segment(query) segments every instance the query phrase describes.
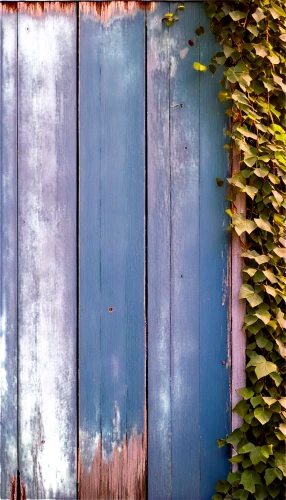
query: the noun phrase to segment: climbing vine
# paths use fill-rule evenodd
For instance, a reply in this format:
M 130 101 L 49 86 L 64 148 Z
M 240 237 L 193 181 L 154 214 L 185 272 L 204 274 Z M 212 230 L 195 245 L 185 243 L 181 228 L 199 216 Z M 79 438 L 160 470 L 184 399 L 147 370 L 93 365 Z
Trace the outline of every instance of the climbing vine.
M 194 63 L 194 70 L 215 72 L 218 66 L 224 66 L 224 75 L 221 81 L 223 89 L 218 96 L 221 101 L 229 101 L 228 114 L 230 118 L 230 144 L 226 145 L 232 158 L 238 154 L 240 168 L 228 179 L 231 208 L 226 210 L 230 218 L 230 226 L 240 237 L 243 261 L 243 284 L 240 291 L 240 299 L 246 299 L 247 307 L 244 325 L 247 341 L 246 387 L 237 390 L 242 400 L 232 409 L 242 418 L 242 425 L 225 438 L 217 440 L 219 447 L 229 445 L 232 449 L 231 463 L 236 465 L 236 471 L 228 474 L 227 478 L 218 482 L 212 500 L 233 499 L 249 500 L 284 499 L 286 488 L 286 458 L 285 454 L 286 416 L 285 374 L 286 340 L 285 292 L 286 284 L 285 264 L 286 258 L 286 155 L 285 148 L 286 138 L 284 109 L 286 86 L 284 82 L 286 34 L 285 25 L 286 14 L 281 0 L 236 0 L 232 2 L 216 2 L 209 0 L 205 2 L 207 16 L 211 19 L 210 28 L 222 49 L 213 56 L 208 69 L 206 61 Z M 238 193 L 245 193 L 247 202 L 246 215 L 238 212 L 236 208 L 236 197 Z M 178 20 L 177 11 L 184 10 L 184 5 L 180 4 L 175 13 L 167 13 L 163 20 L 170 26 Z M 204 35 L 204 27 L 200 26 L 196 31 L 196 37 L 188 43 L 193 46 L 198 38 Z M 223 182 L 217 178 L 219 186 Z

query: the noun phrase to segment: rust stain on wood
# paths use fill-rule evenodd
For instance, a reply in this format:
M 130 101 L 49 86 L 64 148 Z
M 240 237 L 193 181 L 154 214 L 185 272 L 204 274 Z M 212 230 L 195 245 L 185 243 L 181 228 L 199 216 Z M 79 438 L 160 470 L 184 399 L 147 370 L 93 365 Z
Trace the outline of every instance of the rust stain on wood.
M 27 495 L 26 488 L 25 484 L 21 481 L 20 488 L 20 496 L 21 494 L 20 500 L 27 500 Z
M 126 437 L 120 449 L 115 445 L 112 457 L 108 460 L 103 458 L 102 440 L 100 440 L 96 448 L 94 458 L 89 471 L 85 470 L 81 460 L 80 452 L 78 458 L 78 477 L 79 487 L 78 496 L 79 500 L 146 500 L 146 462 L 147 458 L 146 454 L 147 448 L 146 409 L 145 407 L 144 429 L 142 435 L 138 435 L 134 431 L 128 443 Z
M 156 6 L 156 2 L 124 1 L 105 1 L 103 2 L 80 2 L 80 8 L 81 12 L 87 15 L 92 15 L 99 19 L 104 23 L 107 24 L 109 21 L 119 17 L 134 17 L 139 10 L 154 11 Z
M 17 11 L 18 6 L 17 2 L 1 2 L 0 7 L 0 12 L 4 14 L 5 13 L 12 13 L 16 11 Z
M 28 13 L 34 17 L 41 17 L 46 13 L 50 13 L 52 12 L 60 14 L 71 15 L 75 12 L 75 2 L 19 2 L 19 11 Z
M 11 482 L 10 491 L 10 500 L 17 500 L 17 477 L 15 476 L 14 475 Z

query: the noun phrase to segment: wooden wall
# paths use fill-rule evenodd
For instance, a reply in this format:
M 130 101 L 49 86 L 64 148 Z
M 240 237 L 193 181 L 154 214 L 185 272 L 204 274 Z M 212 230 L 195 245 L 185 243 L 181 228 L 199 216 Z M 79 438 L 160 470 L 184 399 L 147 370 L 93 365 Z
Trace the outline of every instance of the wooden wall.
M 217 98 L 220 76 L 193 71 L 193 61 L 208 63 L 217 46 L 209 32 L 193 48 L 187 43 L 199 25 L 209 25 L 200 2 L 187 3 L 179 22 L 171 30 L 160 21 L 166 12 L 175 10 L 177 3 L 110 2 L 106 3 L 12 2 L 1 5 L 1 294 L 1 412 L 0 441 L 1 499 L 16 498 L 16 493 L 31 499 L 134 500 L 202 500 L 211 498 L 216 481 L 228 471 L 226 451 L 217 448 L 216 439 L 226 434 L 230 424 L 228 329 L 228 239 L 225 200 L 226 188 L 217 186 L 215 177 L 226 178 L 228 161 L 224 147 L 227 117 Z

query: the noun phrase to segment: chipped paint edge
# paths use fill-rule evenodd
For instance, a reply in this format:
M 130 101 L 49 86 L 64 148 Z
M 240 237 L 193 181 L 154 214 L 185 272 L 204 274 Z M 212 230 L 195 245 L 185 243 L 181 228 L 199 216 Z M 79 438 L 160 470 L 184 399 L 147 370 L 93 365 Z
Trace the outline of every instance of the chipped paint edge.
M 146 403 L 144 406 L 144 426 L 142 434 L 138 435 L 134 429 L 128 443 L 126 436 L 119 448 L 116 444 L 112 455 L 108 460 L 103 458 L 102 441 L 100 437 L 99 439 L 89 473 L 86 471 L 82 463 L 79 450 L 78 457 L 78 496 L 79 500 L 106 500 L 108 494 L 109 500 L 145 500 L 147 493 L 146 477 L 147 471 L 147 420 Z
M 16 10 L 17 12 L 18 4 L 17 2 L 11 2 L 5 1 L 7 2 L 1 2 L 0 5 L 0 13 L 1 15 L 8 14 L 13 14 Z
M 100 21 L 106 26 L 110 25 L 114 21 L 117 19 L 126 18 L 134 18 L 138 12 L 144 10 L 153 12 L 156 8 L 156 2 L 130 1 L 117 1 L 113 1 L 95 2 L 79 2 L 79 9 L 81 14 L 92 17 L 96 20 Z

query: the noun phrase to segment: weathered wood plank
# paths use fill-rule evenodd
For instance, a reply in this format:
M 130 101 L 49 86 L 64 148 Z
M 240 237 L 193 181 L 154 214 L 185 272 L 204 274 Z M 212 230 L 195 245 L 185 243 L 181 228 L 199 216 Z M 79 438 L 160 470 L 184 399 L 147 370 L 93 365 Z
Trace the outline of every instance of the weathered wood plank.
M 19 246 L 18 250 L 19 274 L 19 466 L 28 498 L 76 498 L 76 156 L 76 14 L 74 5 L 70 4 L 58 10 L 59 5 L 46 3 L 26 6 L 23 2 L 19 7 L 18 20 L 18 72 L 18 180 L 19 205 L 18 218 Z
M 100 193 L 101 129 L 100 125 L 101 103 L 100 71 L 101 63 L 101 42 L 102 30 L 100 22 L 96 22 L 94 16 L 86 13 L 81 5 L 79 22 L 80 34 L 80 66 L 79 70 L 80 114 L 80 197 L 79 246 L 80 250 L 79 261 L 79 378 L 79 447 L 80 457 L 83 469 L 89 472 L 97 449 L 100 445 L 101 427 L 100 395 L 101 363 L 101 344 L 100 340 L 101 330 L 101 292 L 100 273 L 101 267 L 100 258 L 101 254 L 100 233 Z M 92 485 L 90 491 L 83 491 L 80 483 L 80 498 L 93 498 Z
M 147 112 L 148 120 L 147 124 L 148 136 L 148 199 L 148 499 L 153 500 L 167 500 L 171 498 L 171 418 L 170 365 L 170 246 L 170 160 L 169 127 L 170 104 L 169 89 L 169 78 L 170 36 L 169 29 L 160 21 L 169 9 L 169 4 L 159 4 L 155 12 L 147 13 Z
M 80 159 L 81 192 L 80 223 L 80 454 L 80 497 L 86 499 L 140 499 L 145 497 L 145 442 L 146 438 L 144 406 L 145 400 L 145 336 L 144 301 L 145 128 L 144 120 L 145 112 L 144 39 L 145 13 L 134 3 L 115 2 L 111 5 L 91 4 L 84 2 L 80 9 Z M 96 366 L 90 374 L 91 358 Z
M 243 330 L 244 317 L 246 312 L 246 302 L 239 299 L 239 295 L 240 289 L 243 283 L 242 269 L 243 265 L 243 260 L 241 256 L 243 243 L 245 243 L 245 234 L 240 237 L 233 231 L 232 235 L 231 254 L 231 348 L 232 352 L 231 401 L 232 408 L 241 400 L 241 396 L 235 391 L 240 388 L 245 387 L 246 379 L 245 367 L 246 363 L 246 336 Z M 237 213 L 241 213 L 246 214 L 246 197 L 245 193 L 240 193 L 236 196 L 235 205 L 237 209 Z M 232 172 L 240 170 L 240 158 L 238 150 L 233 150 Z M 242 418 L 235 413 L 232 413 L 232 429 L 234 430 L 242 425 Z
M 1 383 L 0 404 L 0 499 L 7 499 L 15 493 L 17 468 L 17 332 L 17 13 L 10 9 L 5 5 L 0 5 L 1 40 L 0 55 L 1 106 L 0 133 L 1 148 L 0 165 L 0 180 L 1 184 L 0 193 L 1 202 L 0 207 L 1 216 L 0 247 L 0 274 L 1 298 L 0 302 L 1 316 L 0 345 L 0 379 Z
M 221 70 L 212 76 L 211 71 L 200 75 L 200 127 L 199 131 L 200 155 L 200 237 L 199 241 L 200 253 L 200 375 L 200 492 L 201 498 L 211 498 L 218 480 L 226 476 L 229 471 L 228 452 L 226 448 L 218 449 L 216 441 L 219 437 L 224 437 L 230 430 L 231 411 L 230 406 L 230 377 L 231 363 L 228 324 L 229 290 L 229 272 L 228 265 L 230 240 L 228 231 L 229 219 L 225 213 L 227 188 L 226 178 L 229 174 L 229 163 L 227 151 L 223 147 L 227 140 L 226 131 L 229 126 L 229 119 L 225 112 L 227 107 L 220 102 L 217 96 L 220 90 L 219 80 L 223 77 Z M 205 14 L 203 5 L 199 5 L 200 15 L 200 25 L 204 26 L 206 33 L 200 40 L 199 47 L 200 62 L 207 65 L 215 52 L 219 50 L 211 33 L 207 32 L 209 21 Z M 224 185 L 220 188 L 216 182 L 216 177 L 224 179 Z
M 200 295 L 199 250 L 199 210 L 200 188 L 199 181 L 200 169 L 199 145 L 200 141 L 199 88 L 199 74 L 193 70 L 192 66 L 197 57 L 197 51 L 191 49 L 187 42 L 199 25 L 200 18 L 198 4 L 191 4 L 185 11 L 179 22 L 170 33 L 171 40 L 170 63 L 170 102 L 172 107 L 170 118 L 171 180 L 171 363 L 172 407 L 172 499 L 199 499 L 200 468 L 198 459 L 200 450 L 200 411 L 199 407 L 200 393 L 199 359 L 200 339 L 199 301 Z M 170 11 L 174 11 L 177 4 L 171 3 Z

